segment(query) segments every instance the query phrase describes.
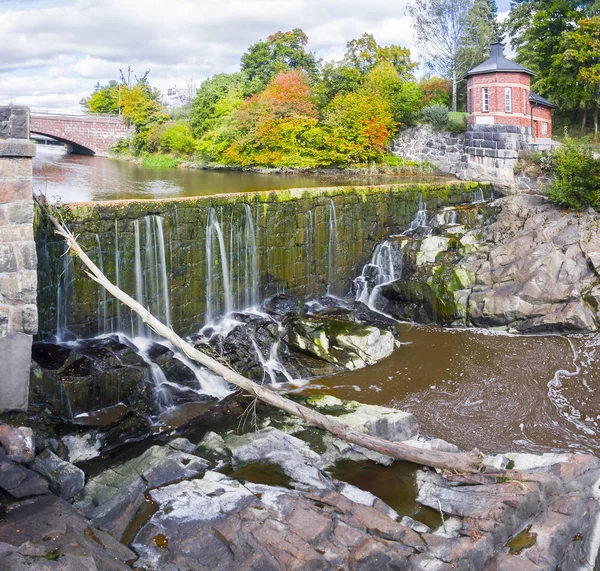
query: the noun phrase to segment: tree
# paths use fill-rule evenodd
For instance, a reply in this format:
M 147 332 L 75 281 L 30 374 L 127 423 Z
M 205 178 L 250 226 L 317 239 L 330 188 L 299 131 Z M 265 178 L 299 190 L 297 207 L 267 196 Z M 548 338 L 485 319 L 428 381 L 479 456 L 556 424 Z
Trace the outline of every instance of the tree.
M 222 114 L 217 113 L 217 107 L 222 100 L 228 97 L 233 97 L 239 99 L 241 104 L 242 95 L 245 90 L 246 76 L 239 72 L 232 74 L 218 74 L 206 80 L 202 83 L 197 91 L 195 98 L 192 104 L 190 123 L 195 135 L 200 138 L 214 126 L 215 122 L 219 120 Z
M 489 7 L 494 4 L 489 0 L 416 0 L 408 9 L 416 34 L 417 41 L 423 49 L 429 66 L 452 80 L 452 110 L 457 111 L 457 85 L 462 76 L 474 65 L 484 60 L 489 53 L 489 48 L 493 35 L 493 12 Z
M 578 21 L 574 29 L 563 33 L 564 45 L 564 51 L 557 60 L 561 64 L 574 72 L 573 76 L 581 88 L 583 93 L 585 106 L 582 124 L 582 136 L 585 128 L 586 113 L 588 101 L 594 105 L 594 137 L 598 136 L 598 106 L 600 79 L 600 16 L 595 16 L 591 18 L 585 18 Z
M 303 70 L 310 76 L 316 76 L 318 66 L 314 54 L 305 50 L 308 42 L 308 37 L 301 29 L 296 28 L 291 31 L 285 32 L 279 31 L 268 37 L 266 41 L 261 41 L 252 45 L 242 57 L 241 70 L 246 76 L 248 80 L 247 86 L 247 94 L 252 94 L 263 90 L 269 82 L 277 73 L 291 69 Z
M 419 83 L 423 94 L 422 104 L 425 107 L 435 104 L 444 106 L 449 108 L 451 103 L 452 89 L 452 82 L 445 78 L 435 76 L 427 79 L 424 79 Z

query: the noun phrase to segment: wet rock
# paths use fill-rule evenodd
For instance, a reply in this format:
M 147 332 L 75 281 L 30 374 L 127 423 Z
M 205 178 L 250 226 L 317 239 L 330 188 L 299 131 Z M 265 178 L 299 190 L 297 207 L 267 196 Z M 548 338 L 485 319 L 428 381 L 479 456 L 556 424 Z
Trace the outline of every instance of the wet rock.
M 300 313 L 304 305 L 295 297 L 285 294 L 278 294 L 265 300 L 263 305 L 266 310 L 280 316 Z
M 145 499 L 144 494 L 148 488 L 161 486 L 180 479 L 196 477 L 204 472 L 209 464 L 205 460 L 178 450 L 182 443 L 182 439 L 178 439 L 175 449 L 168 446 L 153 446 L 140 456 L 113 466 L 90 480 L 85 487 L 83 497 L 76 505 L 99 528 L 111 533 L 116 539 L 121 539 L 127 528 Z
M 79 494 L 83 489 L 85 482 L 85 476 L 83 471 L 72 464 L 62 460 L 47 449 L 37 456 L 31 467 L 35 471 L 48 480 L 52 492 L 66 500 L 70 500 Z
M 34 363 L 32 371 L 30 403 L 47 410 L 52 414 L 68 421 L 81 414 L 122 404 L 140 413 L 152 411 L 155 407 L 153 398 L 151 377 L 148 365 L 141 356 L 136 353 L 133 348 L 123 343 L 115 335 L 103 338 L 77 341 L 66 346 L 52 343 L 41 342 L 33 344 L 32 355 Z
M 209 432 L 202 438 L 194 453 L 216 464 L 224 463 L 228 463 L 230 459 L 230 454 L 223 438 L 219 435 L 213 432 Z
M 168 381 L 182 386 L 186 386 L 192 388 L 197 388 L 197 381 L 195 373 L 184 363 L 175 357 L 175 353 L 163 344 L 153 342 L 149 344 L 147 351 L 147 355 L 149 359 L 160 367 Z
M 22 465 L 13 462 L 4 456 L 0 455 L 0 488 L 14 498 L 18 499 L 33 496 L 47 494 L 49 487 L 47 481 L 35 472 Z
M 90 526 L 88 521 L 68 503 L 52 494 L 14 503 L 0 525 L 0 569 L 15 571 L 34 569 L 38 571 L 81 571 L 86 570 L 125 571 L 131 568 L 124 562 L 133 562 L 137 558 L 136 554 L 107 534 Z
M 33 461 L 35 457 L 34 435 L 32 429 L 27 427 L 15 427 L 5 424 L 0 424 L 0 442 L 9 459 L 22 464 L 27 464 Z
M 373 436 L 392 441 L 400 441 L 412 439 L 418 435 L 418 424 L 416 418 L 410 413 L 386 407 L 367 405 L 353 401 L 344 401 L 328 395 L 311 397 L 306 400 L 308 405 L 325 414 L 333 414 L 339 421 Z
M 76 464 L 85 462 L 100 456 L 104 438 L 103 434 L 90 432 L 80 435 L 69 435 L 63 436 L 61 440 L 67 449 L 67 458 L 70 463 Z
M 231 458 L 234 469 L 251 464 L 275 464 L 293 481 L 293 485 L 299 488 L 310 489 L 331 489 L 333 485 L 330 478 L 321 469 L 322 465 L 319 455 L 312 451 L 305 442 L 273 428 L 267 428 L 260 431 L 239 436 L 231 435 L 225 439 L 225 443 L 231 454 Z
M 226 569 L 325 569 L 350 567 L 356 569 L 402 569 L 410 567 L 409 558 L 413 552 L 407 545 L 423 543 L 415 532 L 398 524 L 375 508 L 354 502 L 332 490 L 306 493 L 257 484 L 241 484 L 220 474 L 208 471 L 203 479 L 177 484 L 151 492 L 151 498 L 161 506 L 136 537 L 133 547 L 141 555 L 137 565 L 151 570 L 166 569 L 168 565 L 193 570 L 213 568 Z M 155 537 L 168 538 L 168 549 L 158 548 Z
M 491 205 L 477 205 L 470 208 L 479 215 L 467 223 L 468 231 L 461 235 L 441 227 L 441 235 L 403 239 L 400 246 L 404 253 L 404 266 L 401 280 L 384 285 L 380 290 L 383 298 L 381 310 L 398 318 L 445 325 L 472 325 L 480 327 L 503 327 L 527 333 L 564 332 L 583 332 L 596 330 L 600 319 L 597 275 L 594 270 L 597 250 L 600 246 L 599 215 L 588 209 L 583 215 L 566 214 L 542 196 L 516 195 L 502 198 Z

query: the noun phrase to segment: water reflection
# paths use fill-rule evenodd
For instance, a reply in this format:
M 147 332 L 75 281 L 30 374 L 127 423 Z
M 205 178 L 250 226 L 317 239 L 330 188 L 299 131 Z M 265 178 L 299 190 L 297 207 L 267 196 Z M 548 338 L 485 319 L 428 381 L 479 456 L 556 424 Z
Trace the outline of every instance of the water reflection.
M 403 177 L 364 177 L 321 175 L 263 174 L 233 171 L 211 171 L 182 168 L 166 169 L 144 168 L 134 163 L 109 158 L 67 154 L 61 147 L 38 145 L 34 166 L 34 190 L 44 193 L 49 200 L 62 202 L 164 198 L 198 196 L 223 193 L 346 185 L 383 184 L 400 182 L 438 180 L 433 176 L 415 178 Z

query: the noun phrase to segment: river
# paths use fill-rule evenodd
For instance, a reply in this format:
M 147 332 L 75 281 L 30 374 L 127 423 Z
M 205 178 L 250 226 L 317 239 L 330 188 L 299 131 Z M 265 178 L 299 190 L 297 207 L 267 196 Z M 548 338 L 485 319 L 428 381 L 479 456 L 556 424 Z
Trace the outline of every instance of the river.
M 590 451 L 599 454 L 600 394 L 595 387 L 600 377 L 599 351 L 600 337 L 596 335 L 562 336 L 517 336 L 473 330 L 455 330 L 400 324 L 401 347 L 391 357 L 369 368 L 314 381 L 297 390 L 304 393 L 326 393 L 367 403 L 394 407 L 414 412 L 424 433 L 445 439 L 465 449 L 478 448 L 483 451 Z M 35 188 L 50 197 L 64 202 L 159 197 L 163 198 L 296 187 L 312 187 L 372 182 L 348 177 L 321 177 L 204 171 L 188 169 L 145 169 L 135 164 L 112 159 L 70 155 L 52 147 L 40 147 L 35 163 Z
M 226 193 L 352 185 L 363 184 L 385 184 L 417 180 L 421 182 L 439 179 L 433 176 L 405 177 L 361 177 L 346 175 L 327 175 L 265 174 L 226 170 L 221 171 L 184 168 L 145 168 L 135 163 L 111 158 L 68 154 L 60 147 L 52 145 L 37 145 L 37 155 L 34 159 L 34 190 L 43 194 L 51 201 L 70 202 L 104 201 L 113 200 L 188 197 Z

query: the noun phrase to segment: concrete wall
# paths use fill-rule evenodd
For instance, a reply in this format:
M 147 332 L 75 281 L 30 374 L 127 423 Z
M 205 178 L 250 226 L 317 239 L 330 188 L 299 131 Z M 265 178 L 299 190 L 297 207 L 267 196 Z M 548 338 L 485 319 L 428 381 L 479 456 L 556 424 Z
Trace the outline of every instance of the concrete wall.
M 29 142 L 29 109 L 24 107 L 0 107 L 0 410 L 27 409 L 32 336 L 37 332 L 37 263 L 33 229 L 32 171 L 32 158 L 35 153 L 35 145 Z
M 473 192 L 482 185 L 456 183 L 451 184 L 329 188 L 247 193 L 171 200 L 121 201 L 109 203 L 83 203 L 60 206 L 61 214 L 83 247 L 114 283 L 129 293 L 141 299 L 158 317 L 170 319 L 175 330 L 186 335 L 197 331 L 210 313 L 217 316 L 225 310 L 223 268 L 227 268 L 233 309 L 241 309 L 248 304 L 251 285 L 255 282 L 259 301 L 280 291 L 311 299 L 329 292 L 340 295 L 347 293 L 365 263 L 369 261 L 377 243 L 388 235 L 402 231 L 414 217 L 421 195 L 429 209 L 473 201 Z M 63 255 L 65 243 L 40 219 L 36 229 L 40 277 L 40 336 L 49 337 L 59 332 L 64 339 L 72 335 L 83 337 L 115 331 L 138 335 L 138 320 L 85 275 L 79 260 Z M 206 231 L 211 220 L 218 221 L 224 245 L 221 251 L 216 230 Z M 491 189 L 485 186 L 484 193 L 487 199 Z M 164 296 L 164 282 L 169 293 Z M 168 300 L 169 314 L 164 309 Z

